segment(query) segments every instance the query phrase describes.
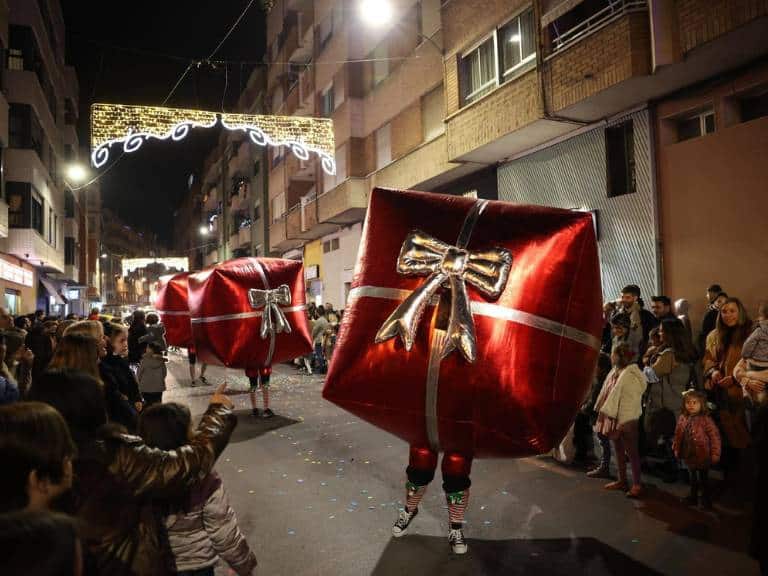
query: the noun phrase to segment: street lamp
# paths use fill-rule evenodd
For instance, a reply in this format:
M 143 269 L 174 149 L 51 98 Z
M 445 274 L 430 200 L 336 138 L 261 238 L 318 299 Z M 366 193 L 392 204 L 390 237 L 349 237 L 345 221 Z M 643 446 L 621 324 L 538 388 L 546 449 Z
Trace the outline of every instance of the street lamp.
M 393 19 L 393 12 L 391 0 L 360 0 L 359 7 L 359 16 L 364 25 L 370 28 L 381 28 L 391 23 Z M 432 38 L 417 31 L 417 37 L 419 41 L 425 41 L 429 43 L 442 55 L 444 49 Z M 400 27 L 399 23 L 395 22 L 393 26 Z
M 87 179 L 87 171 L 82 165 L 78 164 L 70 164 L 67 168 L 66 174 L 69 181 L 74 184 L 79 184 L 83 182 Z
M 361 18 L 366 25 L 373 27 L 380 27 L 390 23 L 392 16 L 392 8 L 390 0 L 361 0 L 359 8 Z
M 200 235 L 205 236 L 207 236 L 209 233 L 209 229 L 207 226 L 203 225 L 201 227 L 200 225 L 199 231 Z

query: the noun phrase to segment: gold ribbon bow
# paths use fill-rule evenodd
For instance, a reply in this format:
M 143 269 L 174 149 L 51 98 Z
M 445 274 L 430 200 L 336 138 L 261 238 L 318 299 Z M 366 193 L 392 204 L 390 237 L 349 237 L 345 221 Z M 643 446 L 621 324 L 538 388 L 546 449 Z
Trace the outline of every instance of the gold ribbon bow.
M 407 350 L 411 351 L 420 319 L 427 305 L 442 285 L 451 295 L 450 314 L 445 343 L 440 353 L 443 359 L 457 348 L 470 364 L 476 360 L 476 340 L 474 323 L 468 299 L 466 283 L 470 284 L 490 299 L 498 298 L 506 285 L 511 265 L 512 256 L 507 249 L 495 248 L 479 251 L 472 251 L 445 243 L 419 230 L 413 230 L 405 239 L 398 258 L 397 270 L 401 275 L 429 277 L 401 303 L 383 324 L 376 336 L 377 343 L 399 336 Z
M 281 333 L 290 333 L 291 329 L 290 325 L 283 311 L 280 307 L 290 305 L 291 301 L 291 293 L 288 285 L 282 285 L 275 289 L 250 289 L 248 293 L 250 304 L 254 309 L 264 308 L 260 331 L 260 335 L 263 340 L 269 337 L 274 339 L 275 335 Z

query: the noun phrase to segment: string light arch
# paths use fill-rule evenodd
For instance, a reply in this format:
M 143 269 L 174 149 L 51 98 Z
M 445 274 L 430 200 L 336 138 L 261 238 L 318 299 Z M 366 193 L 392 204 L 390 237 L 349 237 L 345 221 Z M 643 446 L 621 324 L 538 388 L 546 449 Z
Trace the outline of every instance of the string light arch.
M 184 139 L 192 128 L 211 128 L 218 124 L 230 131 L 240 131 L 246 134 L 251 141 L 261 146 L 288 147 L 298 159 L 307 160 L 313 153 L 319 158 L 323 171 L 332 176 L 336 173 L 334 136 L 332 120 L 328 118 L 239 114 L 164 107 L 98 103 L 91 106 L 91 162 L 96 169 L 108 163 L 113 146 L 121 146 L 125 153 L 136 152 L 148 139 L 180 141 Z

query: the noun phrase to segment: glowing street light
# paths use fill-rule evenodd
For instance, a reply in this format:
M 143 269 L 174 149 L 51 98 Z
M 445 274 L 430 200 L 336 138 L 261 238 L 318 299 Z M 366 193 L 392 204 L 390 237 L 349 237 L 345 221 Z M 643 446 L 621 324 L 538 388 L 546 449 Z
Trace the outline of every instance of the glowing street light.
M 362 0 L 359 7 L 361 19 L 368 25 L 372 27 L 378 27 L 386 25 L 391 21 L 392 15 L 392 8 L 390 0 Z
M 68 166 L 66 174 L 69 181 L 74 184 L 78 184 L 84 182 L 87 178 L 87 174 L 86 170 L 82 165 L 78 164 L 72 164 Z
M 105 252 L 103 253 L 102 253 L 100 257 L 102 258 L 100 259 L 106 259 L 108 258 L 108 254 Z
M 209 233 L 209 228 L 206 226 L 200 226 L 199 231 L 200 234 L 204 236 L 208 235 Z

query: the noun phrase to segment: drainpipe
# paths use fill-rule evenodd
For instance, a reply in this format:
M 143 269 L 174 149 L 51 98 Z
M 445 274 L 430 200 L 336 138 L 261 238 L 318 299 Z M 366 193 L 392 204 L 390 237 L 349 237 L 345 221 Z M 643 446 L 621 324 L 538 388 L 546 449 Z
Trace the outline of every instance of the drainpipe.
M 550 111 L 544 77 L 545 72 L 544 49 L 545 48 L 543 40 L 544 34 L 541 25 L 541 18 L 542 14 L 541 5 L 541 0 L 537 0 L 533 1 L 534 20 L 537 31 L 536 33 L 537 43 L 536 59 L 537 67 L 537 74 L 539 82 L 539 90 L 542 103 L 542 110 L 544 119 L 552 121 L 580 126 L 584 126 L 590 123 L 584 121 L 555 114 Z

